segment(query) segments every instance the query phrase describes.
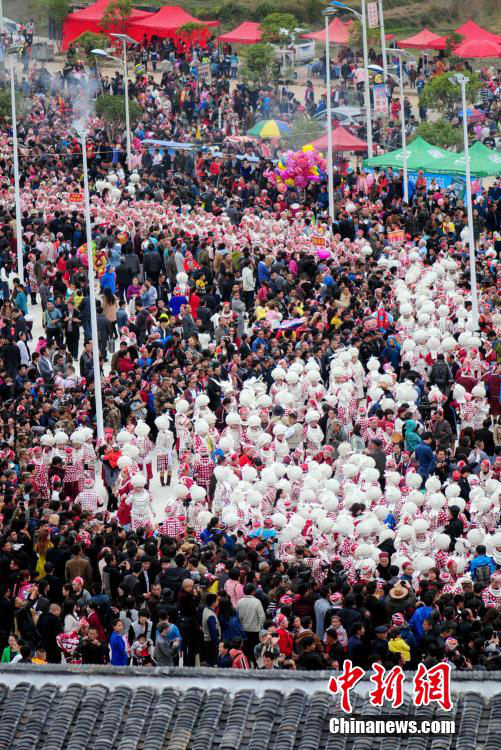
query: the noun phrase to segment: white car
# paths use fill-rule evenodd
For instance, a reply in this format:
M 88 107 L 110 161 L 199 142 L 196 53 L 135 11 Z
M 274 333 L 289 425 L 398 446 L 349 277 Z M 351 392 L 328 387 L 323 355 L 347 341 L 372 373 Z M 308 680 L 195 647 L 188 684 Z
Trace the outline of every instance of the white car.
M 304 41 L 300 43 L 288 45 L 285 47 L 274 46 L 274 50 L 275 58 L 281 61 L 282 67 L 305 64 L 314 60 L 315 58 L 315 46 L 314 41 Z
M 343 125 L 348 125 L 357 126 L 364 123 L 365 119 L 365 110 L 357 107 L 343 106 L 330 109 L 331 111 L 332 119 L 337 121 Z M 313 115 L 313 119 L 318 120 L 327 120 L 327 110 L 324 110 L 319 113 Z

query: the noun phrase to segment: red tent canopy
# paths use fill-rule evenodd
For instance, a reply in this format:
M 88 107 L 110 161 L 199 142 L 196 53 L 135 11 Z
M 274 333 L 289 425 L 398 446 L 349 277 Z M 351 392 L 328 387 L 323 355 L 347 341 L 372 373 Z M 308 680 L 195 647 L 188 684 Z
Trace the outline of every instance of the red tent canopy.
M 462 43 L 467 41 L 476 40 L 487 40 L 499 43 L 501 43 L 501 36 L 488 31 L 479 26 L 470 20 L 455 30 L 455 33 L 460 34 L 463 38 Z M 446 48 L 447 35 L 441 37 L 436 41 L 430 45 L 430 48 L 441 50 Z
M 196 19 L 179 6 L 163 6 L 158 12 L 149 16 L 130 25 L 128 32 L 135 40 L 141 40 L 146 33 L 147 38 L 152 36 L 165 37 L 174 36 L 177 31 L 182 27 L 188 24 L 196 24 L 207 27 L 219 26 L 219 21 L 204 21 Z
M 100 26 L 101 19 L 109 3 L 109 0 L 99 0 L 92 5 L 75 12 L 68 15 L 63 24 L 62 41 L 62 52 L 66 51 L 70 43 L 80 35 L 85 32 L 103 33 L 103 29 Z M 141 11 L 133 9 L 130 17 L 125 29 L 116 29 L 117 32 L 129 32 L 129 26 L 134 22 L 153 15 L 145 11 Z
M 262 34 L 260 28 L 260 24 L 253 22 L 244 22 L 232 31 L 229 32 L 218 37 L 218 41 L 222 43 L 237 44 L 252 44 L 260 42 L 262 38 Z
M 347 44 L 349 40 L 349 33 L 352 22 L 344 23 L 335 17 L 329 25 L 329 43 L 334 44 Z M 304 38 L 312 39 L 317 41 L 324 42 L 325 40 L 325 30 L 301 35 Z
M 428 49 L 430 44 L 440 40 L 440 36 L 432 32 L 425 27 L 422 31 L 415 35 L 406 39 L 397 41 L 400 48 L 423 49 Z
M 455 48 L 454 53 L 456 55 L 463 58 L 497 58 L 501 57 L 501 45 L 491 40 L 470 40 L 460 44 L 460 45 Z
M 333 131 L 332 135 L 333 151 L 366 151 L 368 148 L 367 143 L 353 135 L 343 127 L 340 126 Z M 326 133 L 311 143 L 317 150 L 324 151 L 328 148 L 328 137 Z

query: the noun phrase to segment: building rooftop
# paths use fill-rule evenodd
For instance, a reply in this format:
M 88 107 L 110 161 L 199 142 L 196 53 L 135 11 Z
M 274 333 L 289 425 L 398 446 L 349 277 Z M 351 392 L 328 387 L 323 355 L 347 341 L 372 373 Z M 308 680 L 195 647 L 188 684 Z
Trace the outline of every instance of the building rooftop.
M 381 715 L 423 718 L 455 718 L 457 732 L 454 736 L 372 737 L 329 734 L 329 719 L 341 716 L 338 698 L 323 690 L 308 691 L 300 689 L 301 675 L 292 680 L 272 679 L 268 682 L 261 673 L 248 674 L 242 679 L 232 670 L 212 671 L 204 686 L 182 687 L 168 683 L 175 681 L 172 670 L 148 670 L 150 683 L 135 677 L 137 670 L 113 670 L 107 680 L 108 669 L 44 667 L 40 670 L 19 665 L 2 670 L 0 677 L 0 750 L 143 750 L 320 750 L 499 750 L 501 746 L 501 692 L 488 697 L 481 693 L 483 680 L 478 681 L 478 691 L 454 693 L 454 710 L 449 714 L 431 707 L 415 709 L 408 694 L 401 709 L 373 708 L 363 694 L 353 695 L 354 713 L 361 718 L 376 718 Z M 221 672 L 233 672 L 233 689 L 217 686 Z M 260 678 L 261 690 L 253 687 Z

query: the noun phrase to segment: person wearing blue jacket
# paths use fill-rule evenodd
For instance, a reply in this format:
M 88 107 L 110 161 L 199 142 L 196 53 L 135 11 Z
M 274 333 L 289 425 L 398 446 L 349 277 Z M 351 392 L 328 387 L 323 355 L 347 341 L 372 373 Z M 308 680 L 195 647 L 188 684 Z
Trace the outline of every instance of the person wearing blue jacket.
M 418 607 L 410 619 L 409 624 L 415 636 L 418 644 L 423 635 L 423 621 L 429 618 L 433 611 L 433 603 L 435 595 L 433 591 L 426 591 L 423 596 L 423 606 Z
M 401 355 L 400 350 L 400 346 L 394 336 L 389 336 L 387 342 L 387 344 L 381 355 L 384 359 L 386 361 L 390 363 L 395 371 L 398 372 L 400 367 L 400 359 Z
M 219 532 L 219 520 L 217 517 L 213 517 L 210 521 L 208 525 L 200 534 L 200 538 L 204 545 L 214 540 L 214 535 Z
M 263 281 L 270 281 L 270 271 L 268 266 L 266 262 L 261 259 L 258 264 L 257 269 L 258 285 L 261 285 Z
M 112 268 L 108 265 L 105 272 L 101 277 L 100 281 L 101 287 L 101 291 L 107 288 L 114 294 L 116 293 L 116 275 Z
M 423 482 L 427 480 L 430 475 L 435 470 L 436 462 L 435 454 L 431 447 L 432 437 L 431 433 L 428 432 L 423 434 L 422 441 L 415 449 L 415 456 L 418 463 L 418 473 L 422 476 Z
M 114 666 L 127 666 L 129 663 L 129 659 L 123 635 L 124 626 L 122 620 L 117 619 L 112 622 L 113 630 L 109 641 L 109 645 L 111 654 L 110 663 Z
M 113 271 L 120 265 L 122 258 L 121 247 L 120 243 L 115 243 L 108 251 L 108 257 L 110 266 Z
M 473 580 L 475 581 L 475 571 L 479 568 L 485 566 L 489 566 L 491 576 L 495 572 L 497 567 L 495 562 L 492 557 L 487 556 L 486 551 L 486 547 L 483 545 L 478 545 L 476 548 L 476 556 L 470 561 L 469 566 L 469 571 L 471 575 Z

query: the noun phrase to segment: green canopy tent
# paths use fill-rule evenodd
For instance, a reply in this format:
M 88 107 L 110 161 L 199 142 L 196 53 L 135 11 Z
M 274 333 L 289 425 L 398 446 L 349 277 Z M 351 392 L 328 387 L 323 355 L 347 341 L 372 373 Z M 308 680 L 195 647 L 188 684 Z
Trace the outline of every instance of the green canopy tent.
M 495 176 L 501 173 L 501 154 L 489 148 L 478 141 L 469 148 L 470 162 L 470 171 L 472 176 L 479 177 Z M 451 153 L 434 166 L 434 171 L 438 173 L 444 173 L 466 175 L 465 157 L 464 152 L 460 153 Z
M 419 136 L 407 146 L 407 169 L 410 171 L 416 171 L 420 169 L 429 172 L 436 172 L 436 165 L 446 157 L 450 158 L 452 153 L 431 144 Z M 398 149 L 378 156 L 369 158 L 364 160 L 363 166 L 370 167 L 391 167 L 394 169 L 401 169 L 403 166 L 403 149 Z

